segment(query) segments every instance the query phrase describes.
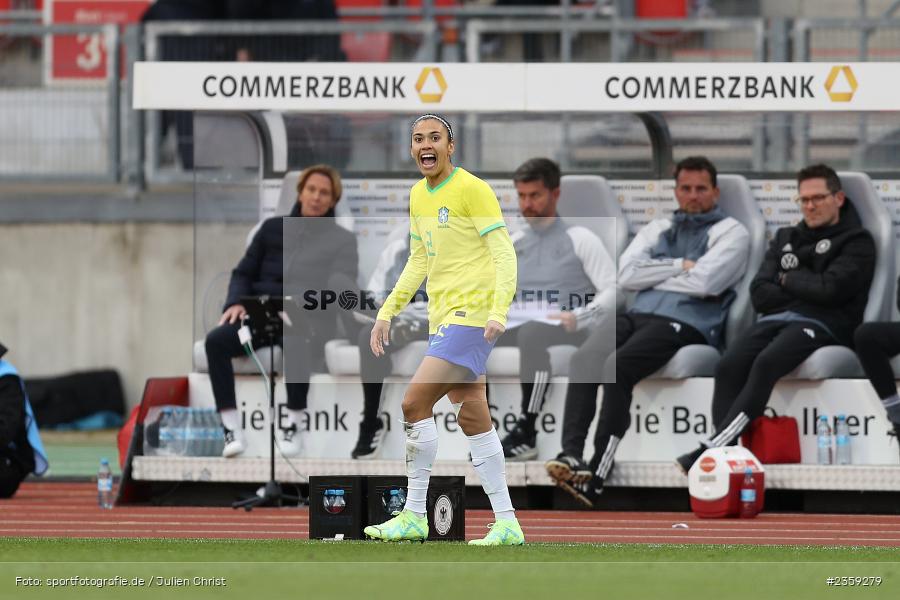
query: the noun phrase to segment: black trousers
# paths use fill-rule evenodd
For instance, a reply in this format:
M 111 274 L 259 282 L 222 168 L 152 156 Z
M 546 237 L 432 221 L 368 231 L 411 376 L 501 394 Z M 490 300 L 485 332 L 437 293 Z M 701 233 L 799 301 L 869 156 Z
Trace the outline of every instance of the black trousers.
M 519 376 L 522 394 L 521 405 L 521 414 L 536 414 L 541 413 L 551 374 L 550 346 L 566 344 L 579 345 L 588 338 L 588 330 L 567 332 L 562 326 L 534 321 L 530 321 L 505 332 L 498 340 L 496 346 L 519 346 Z
M 777 381 L 798 366 L 816 350 L 824 346 L 836 344 L 836 340 L 821 326 L 809 322 L 765 321 L 756 323 L 742 339 L 727 349 L 716 369 L 712 407 L 712 413 L 716 434 L 711 440 L 715 446 L 727 445 L 736 439 L 750 422 L 762 415 Z
M 230 359 L 245 355 L 237 334 L 241 323 L 237 322 L 233 324 L 223 324 L 211 330 L 207 335 L 205 345 L 210 379 L 218 411 L 236 408 L 234 370 Z M 286 384 L 288 408 L 295 410 L 306 409 L 309 385 L 308 376 L 304 382 Z M 308 352 L 307 357 L 297 357 L 296 361 L 306 359 L 305 364 L 309 365 L 312 360 L 312 349 L 310 344 L 297 342 L 291 344 L 291 351 L 285 359 L 295 360 L 295 352 Z M 267 342 L 254 336 L 252 343 L 254 348 L 265 346 Z M 268 371 L 269 365 L 263 360 L 263 368 Z M 276 367 L 281 370 L 281 364 Z
M 573 356 L 570 367 L 571 382 L 568 388 L 563 422 L 562 447 L 564 453 L 579 457 L 583 454 L 585 439 L 596 408 L 597 391 L 603 380 L 604 393 L 594 440 L 594 455 L 590 463 L 593 469 L 597 468 L 612 436 L 622 439 L 630 424 L 630 407 L 634 385 L 666 364 L 679 349 L 687 345 L 707 343 L 705 338 L 692 326 L 668 318 L 645 314 L 627 314 L 618 316 L 615 322 L 615 350 L 610 349 L 611 332 L 605 328 L 596 329 L 585 343 Z
M 866 374 L 880 399 L 885 399 L 897 393 L 895 378 L 890 363 L 891 358 L 900 353 L 900 323 L 872 322 L 860 325 L 856 330 L 854 335 L 856 352 Z

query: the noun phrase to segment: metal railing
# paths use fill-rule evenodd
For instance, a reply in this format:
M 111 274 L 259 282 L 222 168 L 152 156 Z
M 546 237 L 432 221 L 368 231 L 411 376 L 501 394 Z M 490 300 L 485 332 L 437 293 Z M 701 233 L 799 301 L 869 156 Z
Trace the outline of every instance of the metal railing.
M 632 20 L 581 20 L 563 17 L 558 20 L 511 19 L 499 20 L 474 19 L 467 22 L 465 30 L 466 62 L 483 62 L 482 50 L 485 36 L 503 34 L 540 33 L 557 35 L 559 39 L 559 62 L 569 62 L 580 59 L 574 51 L 575 40 L 586 34 L 606 34 L 608 54 L 589 56 L 592 61 L 626 62 L 632 58 L 636 35 L 650 36 L 661 44 L 676 45 L 679 40 L 673 38 L 671 32 L 677 35 L 681 34 L 726 35 L 733 38 L 738 32 L 745 32 L 749 44 L 736 50 L 743 53 L 743 59 L 749 61 L 761 61 L 765 59 L 766 29 L 763 19 Z M 728 55 L 729 60 L 734 60 L 734 55 Z
M 100 78 L 82 79 L 80 67 L 89 58 L 78 54 L 70 56 L 52 54 L 53 41 L 61 43 L 67 38 L 82 36 L 99 54 L 102 48 L 119 48 L 119 31 L 115 25 L 58 25 L 0 24 L 0 36 L 8 40 L 23 40 L 42 54 L 38 69 L 28 60 L 18 62 L 6 52 L 0 69 L 0 178 L 7 180 L 70 180 L 119 181 L 120 129 L 120 64 L 118 52 L 108 52 L 105 71 Z M 95 71 L 101 64 L 90 62 Z
M 555 7 L 432 7 L 426 12 L 406 7 L 346 9 L 341 15 L 352 17 L 375 17 L 380 19 L 325 22 L 202 22 L 137 24 L 120 31 L 116 26 L 68 25 L 46 26 L 21 22 L 0 24 L 5 51 L 0 57 L 0 178 L 26 180 L 78 179 L 99 181 L 158 182 L 188 179 L 191 174 L 177 171 L 172 153 L 161 152 L 161 115 L 131 110 L 132 66 L 136 60 L 229 60 L 279 55 L 294 60 L 290 38 L 335 39 L 341 36 L 383 35 L 392 39 L 386 60 L 419 61 L 453 60 L 454 56 L 473 62 L 498 59 L 489 55 L 498 38 L 530 35 L 544 39 L 548 59 L 566 61 L 798 60 L 807 61 L 900 60 L 900 19 L 808 19 L 788 20 L 734 19 L 648 20 L 607 18 L 594 6 L 576 6 L 567 2 Z M 798 165 L 817 159 L 828 160 L 852 150 L 851 168 L 876 166 L 883 169 L 900 151 L 900 139 L 890 114 L 800 115 L 787 113 L 762 115 L 755 126 L 747 119 L 737 128 L 712 127 L 734 131 L 731 153 L 753 169 L 770 170 L 779 165 Z M 118 52 L 104 52 L 109 60 L 101 77 L 74 83 L 54 76 L 48 41 L 67 34 L 99 40 L 97 47 L 125 47 L 124 81 L 113 75 L 121 69 Z M 472 134 L 491 119 L 465 118 L 464 127 Z M 372 127 L 372 135 L 386 135 L 397 129 L 388 122 Z M 459 30 L 460 37 L 441 37 L 449 28 Z M 503 59 L 523 60 L 509 51 Z M 316 43 L 302 47 L 315 55 Z M 572 116 L 560 116 L 561 128 Z M 34 18 L 34 11 L 26 11 L 22 18 Z M 573 165 L 587 159 L 572 158 Z M 678 129 L 680 117 L 671 122 Z
M 257 58 L 253 52 L 265 55 L 296 51 L 298 55 L 292 56 L 292 60 L 302 60 L 301 54 L 305 52 L 312 56 L 331 52 L 339 35 L 392 34 L 406 43 L 403 47 L 393 49 L 390 59 L 417 62 L 432 62 L 437 59 L 440 40 L 437 22 L 433 20 L 414 22 L 403 21 L 349 22 L 263 22 L 243 23 L 211 22 L 149 23 L 144 28 L 143 56 L 145 60 L 235 60 L 238 54 L 246 49 L 242 42 L 259 42 L 248 51 L 248 58 Z M 171 162 L 167 166 L 161 155 L 162 113 L 149 110 L 146 116 L 147 138 L 144 165 L 145 177 L 151 181 L 189 180 L 190 173 L 179 172 Z M 181 143 L 181 164 L 185 162 L 184 154 L 189 151 L 183 140 L 175 140 Z M 182 120 L 175 123 L 176 133 L 187 126 Z M 304 46 L 289 46 L 295 39 Z M 187 39 L 190 44 L 180 44 Z
M 881 18 L 832 19 L 828 18 L 794 20 L 792 28 L 793 56 L 795 61 L 841 62 L 900 61 L 900 19 L 890 17 L 899 4 L 895 3 Z M 793 116 L 796 143 L 794 147 L 794 161 L 803 165 L 815 160 L 827 160 L 830 153 L 851 150 L 850 168 L 857 169 L 870 168 L 875 164 L 893 161 L 900 150 L 900 137 L 892 130 L 897 124 L 885 123 L 885 115 L 863 113 L 848 115 L 820 115 L 798 114 Z

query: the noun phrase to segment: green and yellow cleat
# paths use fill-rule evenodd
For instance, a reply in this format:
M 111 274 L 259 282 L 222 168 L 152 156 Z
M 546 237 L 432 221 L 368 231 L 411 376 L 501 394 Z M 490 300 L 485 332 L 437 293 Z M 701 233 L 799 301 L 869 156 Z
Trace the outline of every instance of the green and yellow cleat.
M 525 541 L 524 534 L 517 520 L 518 519 L 498 519 L 496 522 L 489 525 L 490 530 L 485 538 L 472 540 L 468 542 L 469 545 L 490 546 L 505 546 L 524 545 Z
M 385 541 L 416 541 L 423 542 L 427 539 L 429 530 L 427 517 L 419 517 L 409 510 L 403 510 L 382 524 L 368 526 L 364 529 L 364 533 L 368 538 Z

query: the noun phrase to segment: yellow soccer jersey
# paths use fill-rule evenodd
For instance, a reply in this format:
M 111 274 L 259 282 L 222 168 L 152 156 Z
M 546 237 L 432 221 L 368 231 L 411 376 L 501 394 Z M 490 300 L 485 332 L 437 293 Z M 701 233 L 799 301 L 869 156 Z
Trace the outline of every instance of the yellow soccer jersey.
M 496 196 L 488 184 L 457 166 L 448 178 L 432 190 L 423 178 L 412 187 L 410 197 L 410 230 L 411 240 L 410 257 L 402 275 L 379 313 L 379 319 L 388 320 L 400 312 L 422 281 L 422 277 L 427 276 L 428 307 L 430 331 L 434 333 L 439 325 L 456 324 L 484 327 L 489 318 L 505 324 L 506 312 L 515 292 L 516 268 L 514 259 L 509 274 L 507 264 L 498 278 L 490 248 L 483 236 L 501 227 L 507 241 L 508 236 Z

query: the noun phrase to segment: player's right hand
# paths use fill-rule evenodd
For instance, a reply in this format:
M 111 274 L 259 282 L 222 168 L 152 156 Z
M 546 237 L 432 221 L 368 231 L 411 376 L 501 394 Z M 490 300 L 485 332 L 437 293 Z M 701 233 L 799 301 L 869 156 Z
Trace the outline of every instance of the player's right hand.
M 240 304 L 234 304 L 226 309 L 220 319 L 217 325 L 232 324 L 242 319 L 246 316 L 246 309 Z
M 375 324 L 373 327 L 370 338 L 370 347 L 375 357 L 384 355 L 384 347 L 389 345 L 390 325 L 390 321 L 376 320 Z

